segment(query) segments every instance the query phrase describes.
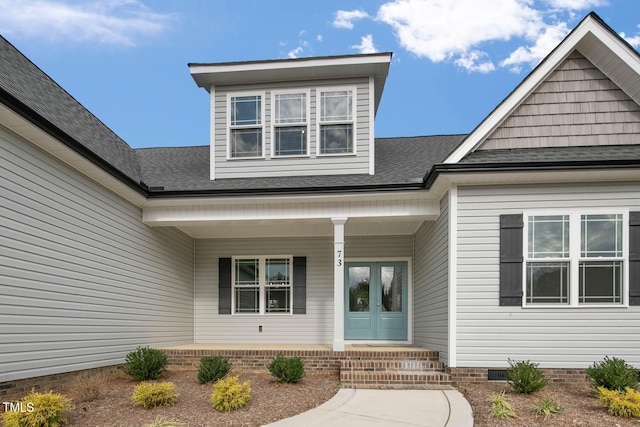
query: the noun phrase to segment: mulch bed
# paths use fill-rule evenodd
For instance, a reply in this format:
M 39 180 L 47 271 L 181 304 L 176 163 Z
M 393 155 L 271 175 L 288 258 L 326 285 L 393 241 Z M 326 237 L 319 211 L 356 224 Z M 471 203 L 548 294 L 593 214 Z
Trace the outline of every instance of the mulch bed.
M 634 418 L 622 418 L 609 415 L 605 407 L 596 397 L 596 392 L 587 384 L 549 384 L 539 392 L 529 395 L 514 393 L 505 382 L 467 383 L 458 385 L 458 390 L 462 393 L 472 406 L 474 414 L 474 423 L 475 427 L 492 426 L 526 427 L 541 426 L 558 427 L 562 426 L 605 427 L 640 427 L 640 419 Z M 491 407 L 489 400 L 493 394 L 499 393 L 504 390 L 507 398 L 513 405 L 518 419 L 496 419 L 490 417 Z M 533 408 L 538 402 L 548 397 L 566 409 L 563 413 L 549 416 L 546 421 L 534 412 Z
M 175 384 L 178 395 L 177 403 L 173 406 L 146 409 L 131 404 L 131 397 L 137 382 L 124 375 L 105 381 L 102 394 L 98 399 L 90 402 L 82 402 L 76 391 L 69 390 L 69 395 L 75 399 L 75 408 L 67 413 L 67 426 L 76 427 L 140 427 L 153 421 L 159 416 L 193 427 L 216 426 L 259 426 L 292 416 L 318 406 L 333 397 L 339 391 L 337 375 L 307 375 L 299 384 L 284 384 L 275 382 L 270 374 L 229 374 L 239 376 L 240 382 L 249 381 L 251 389 L 251 399 L 247 407 L 233 412 L 225 413 L 217 411 L 211 405 L 212 384 L 200 384 L 196 377 L 197 371 L 166 371 L 161 379 Z

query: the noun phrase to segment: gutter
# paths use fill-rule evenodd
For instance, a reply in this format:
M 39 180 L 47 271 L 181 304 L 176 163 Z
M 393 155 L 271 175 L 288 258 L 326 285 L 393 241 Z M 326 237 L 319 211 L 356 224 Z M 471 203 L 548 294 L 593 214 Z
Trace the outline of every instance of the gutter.
M 148 193 L 148 199 L 183 198 L 202 198 L 218 196 L 220 197 L 239 196 L 259 196 L 280 195 L 329 194 L 362 193 L 374 191 L 420 190 L 425 188 L 423 182 L 412 183 L 403 183 L 354 186 L 341 186 L 309 187 L 305 188 L 297 187 L 287 187 L 267 189 L 222 189 L 200 190 L 168 190 L 158 189 L 151 187 Z
M 499 172 L 519 172 L 558 171 L 593 170 L 616 169 L 627 169 L 640 168 L 640 159 L 620 159 L 614 160 L 551 161 L 539 162 L 484 163 L 468 163 L 440 164 L 434 165 L 424 178 L 424 188 L 429 190 L 440 174 L 453 173 L 476 173 Z
M 149 188 L 142 182 L 138 182 L 99 156 L 62 130 L 43 117 L 30 107 L 20 101 L 15 96 L 0 87 L 0 102 L 9 109 L 34 125 L 70 149 L 91 162 L 145 197 L 149 197 Z

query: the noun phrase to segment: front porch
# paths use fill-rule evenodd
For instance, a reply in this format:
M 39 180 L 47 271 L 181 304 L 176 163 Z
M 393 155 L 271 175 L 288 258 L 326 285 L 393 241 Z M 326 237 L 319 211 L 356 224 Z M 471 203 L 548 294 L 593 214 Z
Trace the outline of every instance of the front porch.
M 196 369 L 202 356 L 209 355 L 216 355 L 228 358 L 232 363 L 233 369 L 240 372 L 267 372 L 267 366 L 279 353 L 286 357 L 300 357 L 305 363 L 306 371 L 311 374 L 336 374 L 344 387 L 353 388 L 396 389 L 447 389 L 452 387 L 452 381 L 445 365 L 439 361 L 439 353 L 422 347 L 409 345 L 369 345 L 347 344 L 344 351 L 333 351 L 331 344 L 189 344 L 179 346 L 167 347 L 163 349 L 168 356 L 168 367 L 175 369 Z

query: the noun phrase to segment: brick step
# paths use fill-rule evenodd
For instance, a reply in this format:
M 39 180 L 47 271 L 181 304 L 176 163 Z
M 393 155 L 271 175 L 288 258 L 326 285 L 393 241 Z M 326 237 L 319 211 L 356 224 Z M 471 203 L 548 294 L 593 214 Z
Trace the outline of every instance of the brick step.
M 443 372 L 362 372 L 340 371 L 340 381 L 344 387 L 352 388 L 371 389 L 449 389 L 453 388 L 450 374 Z
M 435 360 L 344 360 L 340 362 L 340 370 L 361 371 L 405 372 L 438 371 L 444 371 L 445 366 L 442 362 Z

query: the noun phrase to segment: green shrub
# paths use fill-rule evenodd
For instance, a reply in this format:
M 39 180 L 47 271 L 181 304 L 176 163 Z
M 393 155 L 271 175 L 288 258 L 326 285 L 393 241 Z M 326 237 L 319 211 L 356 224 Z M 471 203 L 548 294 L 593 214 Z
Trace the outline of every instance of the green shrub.
M 554 402 L 551 398 L 548 397 L 538 402 L 534 409 L 537 415 L 543 416 L 544 420 L 547 420 L 547 418 L 554 414 L 558 414 L 563 412 L 566 409 Z
M 534 393 L 546 386 L 547 380 L 538 368 L 538 364 L 527 361 L 521 361 L 515 362 L 509 359 L 510 368 L 508 370 L 508 383 L 513 390 L 519 393 L 529 394 Z
M 492 395 L 489 400 L 491 407 L 490 417 L 498 419 L 509 418 L 517 418 L 512 405 L 507 399 L 503 390 L 501 393 Z
M 280 354 L 272 360 L 268 367 L 270 373 L 274 376 L 277 381 L 287 383 L 298 383 L 306 374 L 304 367 L 304 362 L 298 357 L 286 358 Z
M 623 417 L 640 417 L 640 392 L 635 391 L 632 387 L 627 387 L 624 391 L 607 389 L 601 386 L 602 387 L 598 387 L 599 396 L 599 400 L 603 402 L 611 415 Z
M 58 393 L 49 392 L 47 393 L 38 393 L 33 391 L 18 401 L 18 410 L 5 412 L 2 418 L 2 424 L 6 427 L 56 427 L 65 422 L 64 411 L 73 408 L 72 400 Z
M 241 408 L 247 405 L 250 398 L 251 391 L 249 382 L 245 382 L 240 384 L 237 376 L 220 380 L 213 386 L 213 393 L 211 397 L 211 403 L 216 410 L 228 412 Z
M 127 354 L 123 368 L 123 371 L 138 381 L 153 380 L 158 379 L 165 369 L 167 362 L 167 357 L 165 353 L 157 349 L 146 347 L 138 347 L 137 349 Z
M 635 368 L 628 364 L 622 359 L 614 357 L 610 359 L 606 355 L 602 362 L 596 362 L 586 369 L 586 374 L 591 384 L 596 388 L 603 387 L 609 390 L 615 390 L 622 391 L 628 387 L 634 389 L 638 387 L 638 374 Z
M 152 422 L 144 425 L 143 427 L 184 427 L 185 425 L 181 423 L 167 419 L 167 418 L 159 416 L 157 416 L 155 420 Z
M 174 404 L 178 395 L 176 393 L 174 384 L 169 382 L 163 382 L 159 383 L 140 383 L 135 389 L 132 398 L 132 402 L 137 405 L 142 406 L 147 409 L 153 408 L 159 406 L 169 406 Z
M 197 377 L 200 383 L 207 383 L 213 381 L 217 381 L 221 379 L 229 372 L 231 365 L 228 359 L 220 356 L 203 356 L 200 361 Z

